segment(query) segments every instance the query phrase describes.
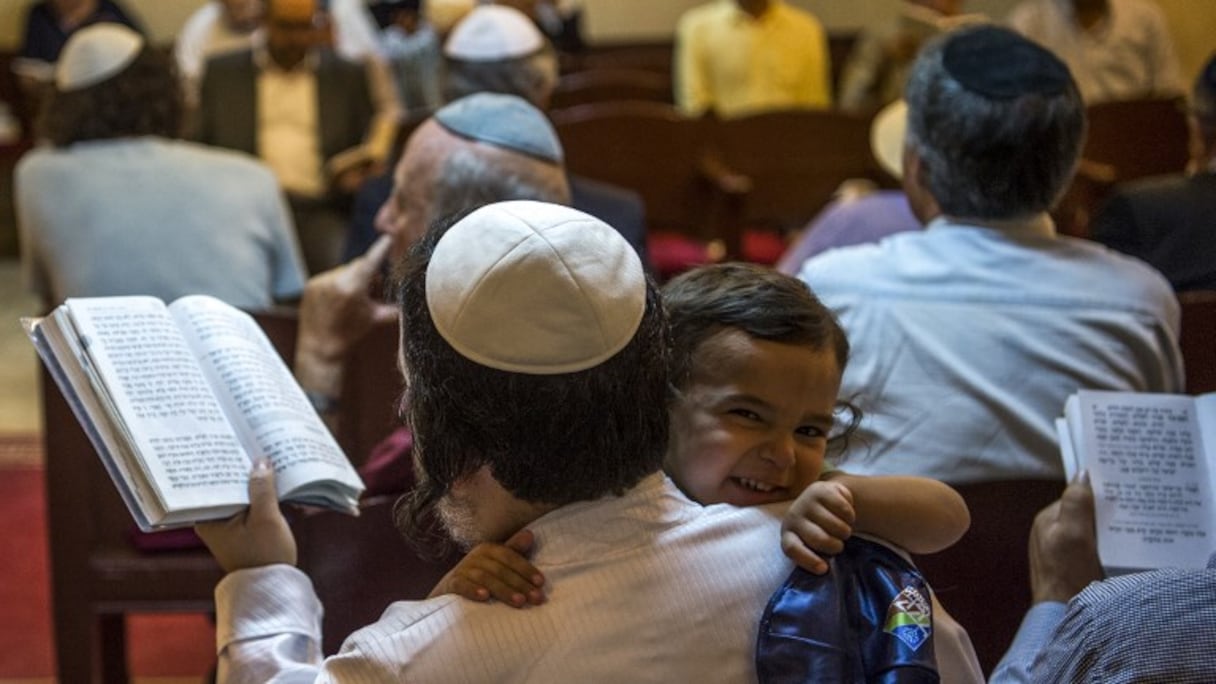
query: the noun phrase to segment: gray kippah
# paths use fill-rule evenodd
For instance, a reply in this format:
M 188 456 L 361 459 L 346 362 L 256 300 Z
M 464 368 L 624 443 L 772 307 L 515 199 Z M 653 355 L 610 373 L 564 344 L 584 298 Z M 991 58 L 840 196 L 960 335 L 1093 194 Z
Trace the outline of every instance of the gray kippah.
M 522 98 L 512 95 L 493 93 L 475 93 L 448 104 L 434 114 L 434 120 L 452 133 L 474 141 L 486 143 L 531 156 L 543 161 L 558 164 L 563 163 L 563 151 L 556 132 L 548 119 L 542 112 Z

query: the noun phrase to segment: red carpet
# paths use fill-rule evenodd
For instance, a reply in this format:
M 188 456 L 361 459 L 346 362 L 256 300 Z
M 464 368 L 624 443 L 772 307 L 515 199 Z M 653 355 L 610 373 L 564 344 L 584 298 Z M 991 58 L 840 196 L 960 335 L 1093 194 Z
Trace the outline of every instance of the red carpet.
M 43 481 L 41 468 L 7 468 L 0 471 L 0 616 L 0 678 L 49 677 L 54 673 Z M 129 664 L 134 675 L 153 677 L 203 677 L 214 661 L 214 637 L 212 627 L 204 615 L 137 615 L 128 620 Z

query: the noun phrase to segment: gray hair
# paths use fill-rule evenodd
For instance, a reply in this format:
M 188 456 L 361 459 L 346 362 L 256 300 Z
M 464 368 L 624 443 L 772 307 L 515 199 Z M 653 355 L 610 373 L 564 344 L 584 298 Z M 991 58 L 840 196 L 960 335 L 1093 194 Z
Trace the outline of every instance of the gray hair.
M 540 109 L 545 109 L 558 80 L 558 58 L 552 47 L 546 44 L 544 48 L 530 55 L 518 58 L 487 61 L 465 60 L 448 57 L 444 59 L 443 96 L 445 102 L 451 102 L 468 95 L 480 92 L 491 92 L 515 95 L 523 98 Z
M 1085 131 L 1085 109 L 1079 93 L 1072 79 L 1058 96 L 1028 93 L 1009 99 L 990 99 L 963 87 L 943 65 L 943 51 L 954 33 L 942 36 L 927 45 L 913 67 L 906 89 L 908 108 L 907 142 L 921 159 L 921 181 L 946 215 L 974 219 L 1013 219 L 1047 211 L 1057 202 L 1075 172 Z
M 534 200 L 569 205 L 570 193 L 563 174 L 539 173 L 544 166 L 557 166 L 531 158 L 521 159 L 519 163 L 499 163 L 466 148 L 459 148 L 446 157 L 437 175 L 431 213 L 432 221 L 459 215 L 488 204 L 510 200 Z

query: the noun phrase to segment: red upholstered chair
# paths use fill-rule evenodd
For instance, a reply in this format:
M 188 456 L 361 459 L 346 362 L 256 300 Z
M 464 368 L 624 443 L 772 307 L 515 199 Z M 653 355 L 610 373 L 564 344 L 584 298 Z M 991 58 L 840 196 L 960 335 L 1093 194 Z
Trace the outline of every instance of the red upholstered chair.
M 1030 603 L 1028 543 L 1031 526 L 1037 512 L 1057 499 L 1064 489 L 1064 482 L 1043 480 L 1017 480 L 955 485 L 970 509 L 972 525 L 960 542 L 943 552 L 915 558 L 917 563 L 943 605 L 969 633 L 984 672 L 990 673 L 1007 649 Z

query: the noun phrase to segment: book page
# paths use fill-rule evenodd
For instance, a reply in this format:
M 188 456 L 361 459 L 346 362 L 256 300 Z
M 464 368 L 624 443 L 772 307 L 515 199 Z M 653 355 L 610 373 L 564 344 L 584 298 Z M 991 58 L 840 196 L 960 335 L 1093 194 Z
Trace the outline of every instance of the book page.
M 1192 398 L 1180 395 L 1108 392 L 1079 392 L 1085 466 L 1089 469 L 1094 493 L 1099 552 L 1103 566 L 1114 572 L 1161 567 L 1204 567 L 1212 548 L 1212 503 L 1207 466 Z
M 280 495 L 286 497 L 291 491 L 312 480 L 332 479 L 361 492 L 362 483 L 349 461 L 306 398 L 290 371 L 252 316 L 213 298 L 204 296 L 190 296 L 178 300 L 170 307 L 216 390 L 248 453 L 267 456 L 275 466 Z
M 149 297 L 70 298 L 65 304 L 82 349 L 85 369 L 104 390 L 101 397 L 122 420 L 121 426 L 140 457 L 166 509 L 213 507 L 247 502 L 248 458 L 181 334 L 160 301 Z
M 1074 482 L 1081 468 L 1078 459 L 1071 430 L 1065 418 L 1057 418 L 1054 422 L 1062 460 L 1066 482 Z

